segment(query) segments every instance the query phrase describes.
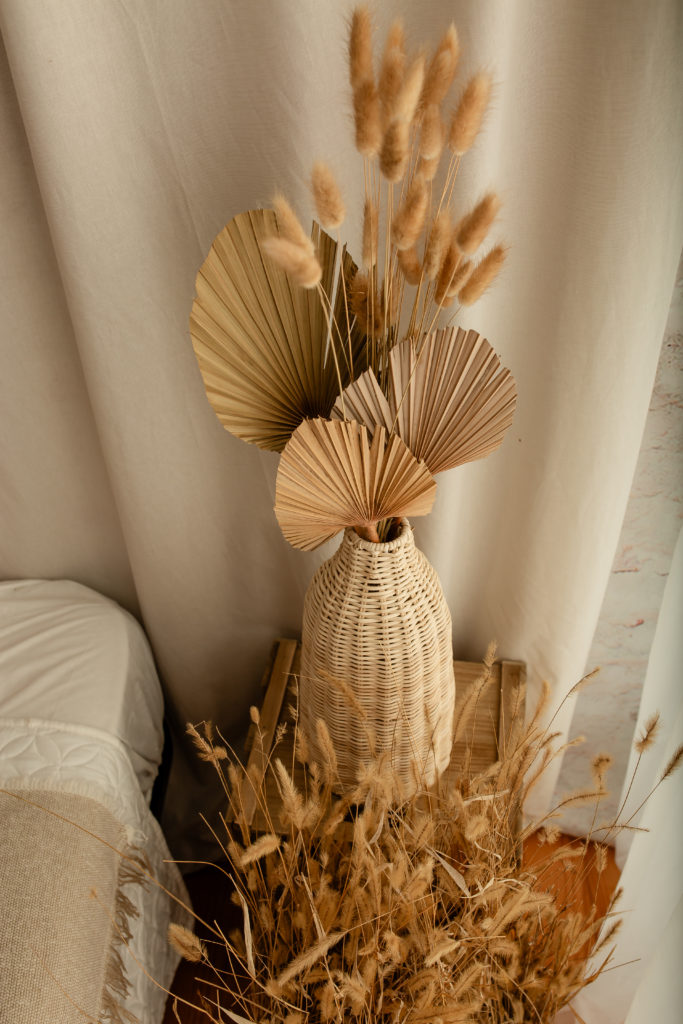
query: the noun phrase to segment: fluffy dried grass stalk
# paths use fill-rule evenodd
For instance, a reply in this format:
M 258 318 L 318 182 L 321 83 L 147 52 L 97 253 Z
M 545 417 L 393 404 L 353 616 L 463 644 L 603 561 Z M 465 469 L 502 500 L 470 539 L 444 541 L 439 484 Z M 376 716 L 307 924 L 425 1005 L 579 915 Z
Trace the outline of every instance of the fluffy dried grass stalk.
M 382 175 L 391 183 L 398 182 L 402 177 L 406 168 L 409 154 L 410 126 L 406 121 L 396 120 L 389 125 L 382 141 L 379 157 L 379 164 Z
M 416 112 L 424 78 L 424 56 L 418 56 L 409 67 L 396 97 L 391 120 L 400 120 L 409 125 L 413 122 Z
M 368 6 L 364 4 L 356 7 L 352 13 L 349 40 L 349 71 L 351 87 L 354 92 L 364 83 L 373 79 L 372 23 Z
M 392 240 L 399 250 L 410 249 L 415 245 L 423 229 L 429 198 L 425 182 L 419 178 L 415 178 L 411 183 L 391 225 Z
M 444 259 L 451 235 L 452 228 L 450 216 L 447 211 L 440 211 L 432 223 L 427 244 L 425 248 L 423 272 L 427 280 L 434 280 L 439 273 Z
M 168 929 L 168 940 L 170 944 L 180 955 L 184 959 L 190 962 L 197 963 L 206 958 L 206 949 L 204 945 L 192 931 L 179 924 L 171 923 Z
M 409 285 L 417 285 L 421 279 L 422 273 L 422 264 L 417 252 L 417 248 L 414 244 L 411 248 L 399 250 L 398 255 L 398 265 L 402 273 Z
M 317 161 L 313 166 L 311 178 L 311 186 L 315 205 L 319 221 L 325 230 L 336 230 L 344 221 L 346 210 L 338 184 L 330 168 L 325 162 Z
M 421 158 L 429 160 L 437 159 L 441 156 L 445 142 L 445 127 L 439 106 L 432 102 L 426 108 L 423 115 L 419 144 L 419 154 Z
M 277 194 L 273 200 L 273 206 L 276 216 L 280 237 L 312 256 L 315 252 L 312 240 L 304 230 L 295 212 L 283 195 Z
M 394 118 L 396 102 L 403 80 L 406 56 L 405 49 L 405 33 L 402 19 L 397 19 L 392 25 L 388 33 L 381 64 L 378 86 L 378 90 L 384 126 Z
M 469 255 L 475 252 L 484 240 L 500 208 L 500 198 L 494 193 L 489 193 L 476 205 L 470 213 L 466 215 L 457 227 L 457 243 L 462 250 Z
M 355 125 L 355 145 L 360 154 L 369 159 L 376 157 L 382 144 L 382 132 L 379 99 L 373 80 L 363 81 L 353 94 L 353 101 Z
M 270 237 L 263 240 L 261 250 L 292 278 L 293 283 L 307 289 L 316 287 L 322 278 L 322 270 L 320 264 L 315 256 L 310 254 L 307 250 L 283 237 Z
M 420 104 L 423 109 L 440 104 L 446 96 L 452 84 L 455 74 L 460 51 L 460 46 L 455 25 L 451 23 L 441 40 L 427 68 L 424 81 Z
M 497 245 L 478 263 L 469 276 L 467 281 L 458 293 L 458 299 L 462 305 L 472 305 L 482 296 L 497 276 L 505 261 L 506 251 L 502 245 Z
M 448 145 L 456 155 L 462 155 L 471 148 L 479 132 L 489 101 L 492 83 L 490 75 L 484 72 L 478 72 L 469 82 L 464 91 L 459 104 L 454 113 L 451 122 L 448 141 Z

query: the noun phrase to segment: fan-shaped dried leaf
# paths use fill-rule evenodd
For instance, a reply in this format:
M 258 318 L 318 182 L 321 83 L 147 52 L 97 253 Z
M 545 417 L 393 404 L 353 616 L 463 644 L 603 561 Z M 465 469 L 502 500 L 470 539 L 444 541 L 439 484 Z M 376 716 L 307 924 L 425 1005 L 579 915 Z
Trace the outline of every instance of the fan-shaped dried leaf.
M 312 550 L 346 527 L 365 526 L 384 518 L 425 515 L 431 510 L 435 496 L 436 484 L 426 467 L 411 455 L 406 446 L 396 435 L 388 436 L 383 428 L 376 429 L 371 441 L 366 427 L 358 423 L 317 419 L 306 421 L 296 430 L 281 456 L 277 477 L 275 512 L 285 538 L 294 546 L 306 550 Z
M 294 286 L 283 271 L 262 253 L 261 241 L 278 234 L 276 214 L 267 210 L 252 210 L 238 215 L 220 232 L 198 274 L 190 324 L 193 345 L 208 398 L 221 423 L 233 434 L 262 448 L 281 451 L 298 424 L 307 416 L 328 415 L 339 388 L 333 353 L 327 342 L 328 329 L 319 294 Z M 335 312 L 339 323 L 344 324 L 343 295 L 335 268 L 337 244 L 315 224 L 313 238 L 322 270 L 322 287 L 328 296 L 337 295 Z M 352 380 L 351 357 L 337 348 L 343 383 Z M 342 254 L 347 280 L 356 270 L 347 253 Z M 360 344 L 358 329 L 352 331 L 351 346 L 357 351 Z
M 389 363 L 388 398 L 384 396 L 373 373 L 365 372 L 343 392 L 343 407 L 347 415 L 373 430 L 378 424 L 390 433 L 393 429 L 406 444 L 415 457 L 426 464 L 432 475 L 487 455 L 498 449 L 513 418 L 516 401 L 516 385 L 510 371 L 500 366 L 500 360 L 488 342 L 476 332 L 450 328 L 435 331 L 424 339 L 419 347 L 407 338 L 392 350 Z M 342 403 L 338 398 L 332 413 L 332 417 L 343 418 Z

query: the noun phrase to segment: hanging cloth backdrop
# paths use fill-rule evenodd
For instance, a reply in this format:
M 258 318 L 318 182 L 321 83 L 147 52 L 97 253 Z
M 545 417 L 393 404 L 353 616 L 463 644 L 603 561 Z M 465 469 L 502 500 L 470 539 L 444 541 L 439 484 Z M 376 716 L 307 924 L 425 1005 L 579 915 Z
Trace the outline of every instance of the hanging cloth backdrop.
M 307 220 L 312 213 L 306 184 L 313 159 L 327 158 L 343 185 L 350 210 L 346 238 L 358 252 L 363 171 L 352 144 L 346 72 L 347 3 L 228 0 L 0 0 L 2 38 L 2 313 L 0 397 L 0 577 L 74 578 L 114 598 L 139 615 L 152 641 L 176 730 L 176 756 L 166 829 L 179 856 L 198 846 L 198 813 L 210 803 L 208 777 L 180 740 L 183 722 L 212 719 L 234 738 L 241 734 L 272 637 L 299 633 L 303 595 L 313 571 L 333 546 L 308 556 L 287 547 L 272 513 L 276 457 L 239 442 L 220 427 L 205 398 L 187 327 L 196 273 L 218 229 L 239 211 L 268 203 L 281 188 Z M 507 266 L 497 285 L 461 322 L 488 337 L 519 383 L 518 412 L 499 452 L 440 478 L 435 512 L 415 525 L 417 541 L 438 570 L 451 609 L 457 656 L 478 659 L 494 637 L 503 656 L 528 662 L 532 695 L 543 677 L 553 683 L 555 703 L 583 673 L 628 497 L 681 247 L 681 5 L 674 0 L 472 2 L 387 0 L 376 5 L 377 39 L 401 13 L 410 39 L 434 44 L 452 18 L 462 39 L 462 78 L 484 64 L 498 83 L 487 125 L 459 176 L 458 202 L 463 213 L 491 186 L 502 194 L 501 235 L 512 244 Z M 532 810 L 546 806 L 555 780 L 549 777 Z M 572 707 L 567 704 L 557 722 L 566 730 Z

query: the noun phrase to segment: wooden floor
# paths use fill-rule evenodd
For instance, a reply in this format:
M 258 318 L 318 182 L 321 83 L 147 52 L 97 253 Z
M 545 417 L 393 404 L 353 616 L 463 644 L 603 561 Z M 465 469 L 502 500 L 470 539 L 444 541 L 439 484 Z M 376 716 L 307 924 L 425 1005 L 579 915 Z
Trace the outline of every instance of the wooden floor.
M 612 849 L 608 847 L 606 867 L 600 874 L 597 869 L 595 847 L 591 846 L 587 852 L 579 880 L 574 871 L 555 864 L 548 870 L 545 879 L 549 888 L 557 892 L 562 903 L 574 907 L 582 906 L 586 911 L 596 902 L 599 915 L 605 912 L 619 879 L 619 871 L 615 863 Z M 190 875 L 186 880 L 196 914 L 206 920 L 220 919 L 224 931 L 241 925 L 241 915 L 230 899 L 231 890 L 225 878 L 218 869 L 208 867 Z M 173 999 L 169 997 L 163 1024 L 207 1024 L 208 1015 L 186 1004 L 201 1004 L 201 993 L 215 998 L 216 989 L 211 987 L 220 975 L 186 962 L 181 962 L 171 990 L 178 999 L 177 1013 L 172 1008 Z M 527 866 L 539 866 L 563 844 L 576 844 L 577 840 L 563 835 L 556 844 L 540 844 L 535 834 L 524 843 L 524 861 Z M 227 968 L 227 962 L 218 960 L 221 950 L 217 947 L 211 951 L 218 971 Z M 240 1013 L 237 1003 L 227 1002 L 221 994 L 220 1007 Z M 196 933 L 206 941 L 206 934 L 198 924 Z

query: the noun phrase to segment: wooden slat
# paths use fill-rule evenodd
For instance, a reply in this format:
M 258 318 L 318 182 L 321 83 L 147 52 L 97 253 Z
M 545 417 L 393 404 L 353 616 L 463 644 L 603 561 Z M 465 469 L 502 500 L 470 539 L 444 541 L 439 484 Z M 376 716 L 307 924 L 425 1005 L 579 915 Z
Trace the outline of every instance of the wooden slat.
M 242 796 L 243 809 L 247 824 L 251 825 L 257 806 L 256 792 L 265 775 L 268 761 L 268 755 L 272 746 L 281 711 L 282 705 L 297 647 L 296 640 L 280 640 L 260 714 L 259 729 L 252 744 L 247 763 L 247 778 Z M 248 780 L 253 780 L 257 789 L 251 784 Z

